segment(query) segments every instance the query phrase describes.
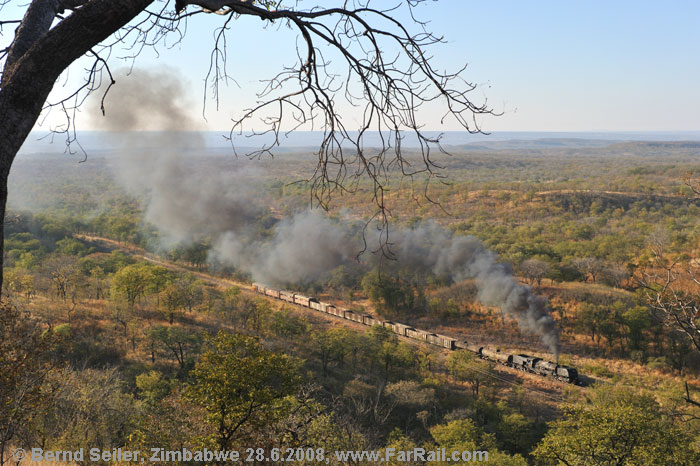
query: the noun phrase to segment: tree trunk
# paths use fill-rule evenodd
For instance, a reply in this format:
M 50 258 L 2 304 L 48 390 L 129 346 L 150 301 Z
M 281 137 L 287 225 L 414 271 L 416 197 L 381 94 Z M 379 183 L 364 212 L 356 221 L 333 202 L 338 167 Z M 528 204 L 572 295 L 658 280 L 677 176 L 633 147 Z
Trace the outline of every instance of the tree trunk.
M 0 212 L 3 224 L 7 199 L 7 180 L 15 157 L 40 115 L 48 96 L 60 74 L 71 64 L 122 27 L 145 9 L 154 0 L 94 0 L 86 3 L 51 28 L 58 4 L 58 0 L 36 0 L 31 3 L 10 47 L 0 83 L 0 176 Z M 2 283 L 3 248 L 0 257 L 0 288 Z M 4 224 L 0 238 L 0 246 L 3 246 Z
M 7 184 L 9 172 L 4 170 L 0 174 L 0 296 L 2 296 L 2 291 L 4 264 L 4 257 L 5 253 L 4 246 L 4 227 L 6 207 L 7 197 L 8 192 L 7 189 Z

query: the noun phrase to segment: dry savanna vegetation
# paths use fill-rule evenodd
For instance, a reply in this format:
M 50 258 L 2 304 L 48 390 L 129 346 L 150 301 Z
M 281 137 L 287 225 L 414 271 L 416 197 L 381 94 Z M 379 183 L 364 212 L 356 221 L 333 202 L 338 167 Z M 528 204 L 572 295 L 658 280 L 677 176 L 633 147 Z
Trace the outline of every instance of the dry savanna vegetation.
M 327 450 L 417 446 L 488 450 L 496 464 L 609 464 L 616 455 L 631 454 L 636 464 L 693 464 L 697 456 L 700 353 L 690 320 L 681 320 L 698 292 L 694 274 L 700 204 L 682 174 L 694 170 L 695 149 L 669 144 L 627 143 L 580 149 L 463 149 L 443 161 L 449 168 L 449 184 L 431 184 L 431 198 L 440 202 L 415 204 L 413 186 L 398 183 L 387 188 L 387 198 L 399 232 L 416 231 L 430 218 L 455 237 L 473 235 L 498 254 L 519 280 L 545 299 L 561 336 L 561 363 L 578 368 L 584 386 L 573 386 L 485 361 L 466 351 L 451 352 L 409 341 L 379 327 L 370 328 L 255 294 L 249 285 L 257 269 L 230 263 L 217 253 L 216 236 L 206 230 L 179 241 L 165 239 L 159 226 L 149 221 L 149 196 L 122 189 L 112 165 L 98 157 L 77 168 L 65 162 L 48 168 L 39 156 L 19 161 L 10 190 L 17 195 L 6 231 L 4 292 L 12 298 L 3 311 L 3 365 L 3 398 L 19 385 L 28 394 L 14 410 L 2 414 L 13 435 L 4 438 L 6 453 L 16 446 L 41 445 L 51 449 L 176 447 L 241 448 L 254 444 L 270 448 L 322 447 Z M 496 307 L 484 304 L 475 278 L 452 279 L 423 268 L 374 253 L 369 247 L 358 260 L 344 261 L 323 274 L 276 284 L 338 305 L 445 334 L 475 344 L 552 359 L 548 346 Z M 260 160 L 264 175 L 256 175 L 255 207 L 248 226 L 256 240 L 245 246 L 262 248 L 279 241 L 281 226 L 309 201 L 301 184 L 293 184 L 311 161 L 299 152 L 274 161 Z M 363 187 L 329 206 L 329 218 L 338 224 L 363 225 Z M 218 155 L 207 155 L 196 161 L 200 172 L 228 164 Z M 599 446 L 603 454 L 582 450 L 573 428 Z M 636 438 L 621 451 L 615 435 Z M 612 432 L 615 422 L 623 422 L 625 432 Z M 604 463 L 586 458 L 607 455 Z

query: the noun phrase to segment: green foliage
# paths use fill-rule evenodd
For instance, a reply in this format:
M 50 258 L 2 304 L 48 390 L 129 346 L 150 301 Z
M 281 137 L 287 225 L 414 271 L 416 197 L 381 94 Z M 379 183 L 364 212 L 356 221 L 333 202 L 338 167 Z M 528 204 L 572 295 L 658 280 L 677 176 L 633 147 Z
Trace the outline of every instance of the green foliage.
M 66 237 L 56 242 L 56 251 L 62 254 L 66 255 L 82 257 L 86 255 L 90 252 L 87 246 L 83 243 L 73 238 Z
M 455 379 L 469 383 L 472 387 L 474 395 L 478 397 L 480 387 L 491 382 L 491 364 L 478 358 L 474 353 L 464 350 L 459 350 L 450 353 L 448 357 L 447 364 L 449 372 Z
M 54 398 L 45 415 L 37 419 L 37 431 L 43 433 L 44 438 L 38 439 L 41 443 L 54 449 L 71 450 L 97 448 L 108 450 L 123 445 L 134 426 L 134 419 L 140 415 L 137 404 L 131 395 L 125 392 L 125 385 L 115 368 L 104 370 L 87 369 L 82 371 L 63 370 L 52 379 Z
M 162 373 L 158 371 L 153 370 L 146 373 L 139 374 L 136 378 L 135 381 L 140 396 L 150 404 L 154 405 L 158 403 L 167 396 L 169 395 L 172 388 L 172 382 L 164 378 Z
M 10 442 L 24 430 L 37 413 L 41 412 L 51 400 L 51 393 L 42 389 L 45 379 L 54 370 L 50 358 L 52 349 L 56 342 L 56 335 L 51 332 L 43 332 L 30 317 L 3 299 L 0 303 L 0 427 L 0 455 L 4 455 Z
M 430 429 L 430 433 L 439 447 L 445 448 L 448 455 L 454 451 L 464 452 L 488 451 L 488 464 L 493 464 L 501 466 L 526 466 L 527 462 L 522 456 L 518 455 L 511 456 L 498 450 L 493 436 L 486 433 L 469 419 L 455 420 L 443 425 L 436 425 Z M 432 466 L 443 465 L 453 465 L 466 466 L 474 462 L 449 461 L 444 463 L 440 462 L 427 463 Z
M 310 327 L 309 323 L 304 319 L 298 316 L 288 309 L 283 309 L 283 310 L 275 312 L 272 315 L 270 323 L 270 330 L 276 335 L 281 337 L 292 338 L 306 334 Z
M 185 375 L 186 373 L 193 364 L 193 354 L 199 351 L 202 341 L 201 335 L 177 326 L 154 326 L 149 329 L 148 334 L 148 338 L 155 344 L 157 348 L 165 352 L 168 357 L 177 361 L 181 374 Z
M 207 422 L 216 428 L 217 436 L 213 440 L 219 448 L 226 449 L 231 446 L 231 442 L 248 429 L 260 428 L 275 421 L 279 414 L 279 402 L 285 397 L 294 393 L 302 380 L 299 375 L 299 362 L 289 356 L 265 350 L 257 339 L 240 335 L 229 334 L 222 331 L 208 342 L 208 347 L 192 372 L 193 382 L 187 387 L 186 398 L 205 409 Z
M 563 419 L 552 422 L 551 429 L 533 453 L 536 457 L 543 460 L 551 460 L 552 464 L 581 465 L 618 465 L 622 466 L 665 465 L 690 465 L 700 463 L 700 454 L 693 442 L 692 436 L 650 396 L 636 393 L 628 389 L 613 389 L 605 387 L 594 391 L 589 401 L 583 401 L 566 406 Z
M 144 295 L 151 285 L 152 273 L 152 267 L 147 264 L 133 264 L 120 269 L 115 274 L 112 281 L 112 296 L 118 296 L 124 298 L 131 308 L 134 306 L 137 299 Z
M 403 312 L 409 311 L 413 309 L 415 298 L 414 290 L 405 283 L 398 279 L 387 275 L 380 274 L 376 271 L 369 271 L 363 278 L 361 283 L 363 291 L 370 299 L 380 313 L 388 317 L 395 316 Z

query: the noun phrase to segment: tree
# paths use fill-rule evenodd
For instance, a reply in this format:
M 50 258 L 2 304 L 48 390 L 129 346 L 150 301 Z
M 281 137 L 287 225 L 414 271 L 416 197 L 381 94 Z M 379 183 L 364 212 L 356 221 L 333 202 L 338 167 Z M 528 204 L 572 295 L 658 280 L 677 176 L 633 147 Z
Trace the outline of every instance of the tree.
M 7 178 L 16 154 L 43 111 L 55 108 L 65 113 L 67 142 L 74 142 L 76 109 L 104 82 L 105 94 L 115 82 L 109 67 L 115 47 L 124 47 L 132 59 L 145 47 L 171 46 L 172 41 L 185 40 L 185 19 L 195 14 L 212 13 L 224 23 L 216 32 L 207 80 L 216 88 L 229 77 L 226 70 L 226 32 L 231 22 L 242 16 L 260 18 L 266 25 L 273 22 L 288 26 L 299 34 L 298 65 L 284 68 L 264 88 L 256 107 L 244 111 L 233 123 L 232 131 L 243 132 L 249 122 L 261 118 L 275 139 L 252 155 L 267 154 L 278 144 L 285 119 L 294 128 L 323 128 L 323 137 L 318 152 L 318 167 L 310 182 L 314 198 L 325 207 L 336 192 L 359 187 L 353 181 L 366 176 L 373 185 L 372 196 L 380 225 L 385 226 L 388 218 L 384 203 L 384 184 L 391 168 L 397 167 L 403 175 L 433 177 L 439 168 L 431 158 L 431 147 L 439 146 L 439 138 L 425 134 L 419 108 L 438 99 L 445 107 L 447 116 L 469 132 L 479 131 L 475 116 L 492 112 L 484 104 L 471 101 L 469 93 L 477 87 L 464 79 L 462 71 L 442 72 L 433 67 L 431 47 L 443 39 L 429 32 L 426 23 L 415 20 L 414 7 L 425 0 L 411 0 L 402 5 L 413 22 L 402 23 L 394 6 L 381 10 L 364 0 L 332 6 L 289 7 L 276 0 L 178 0 L 174 2 L 147 0 L 34 0 L 25 7 L 23 18 L 0 19 L 0 26 L 18 24 L 15 34 L 4 34 L 0 43 L 0 140 L 0 218 L 4 218 L 7 195 Z M 82 57 L 90 62 L 83 86 L 68 90 L 68 97 L 46 102 L 60 75 Z M 400 150 L 403 130 L 408 130 L 421 142 L 420 163 L 413 165 Z M 363 119 L 356 128 L 349 128 L 340 114 L 346 104 L 364 107 Z M 364 150 L 363 137 L 369 129 L 383 133 L 379 150 Z M 0 10 L 17 2 L 2 0 Z
M 378 368 L 381 381 L 380 386 L 380 393 L 382 393 L 385 386 L 393 369 L 410 367 L 415 360 L 413 347 L 407 344 L 399 342 L 395 333 L 387 327 L 376 325 L 369 330 L 368 335 L 370 342 L 369 349 L 371 352 L 372 366 Z
M 105 370 L 87 369 L 78 372 L 67 369 L 55 374 L 53 401 L 45 412 L 36 414 L 37 422 L 34 429 L 38 437 L 35 444 L 44 445 L 52 445 L 59 449 L 74 451 L 82 447 L 87 452 L 91 448 L 106 450 L 123 445 L 140 413 L 132 395 L 126 392 L 125 382 L 120 379 L 117 369 L 111 368 Z
M 299 362 L 287 355 L 275 353 L 265 350 L 257 339 L 240 335 L 229 334 L 222 331 L 209 341 L 209 347 L 203 354 L 192 373 L 194 381 L 187 387 L 186 398 L 204 408 L 207 413 L 207 421 L 215 427 L 218 434 L 216 441 L 217 447 L 222 450 L 229 449 L 232 441 L 252 426 L 262 427 L 275 419 L 277 402 L 294 393 L 300 384 Z
M 461 350 L 450 353 L 447 363 L 450 374 L 458 380 L 469 383 L 472 387 L 473 394 L 478 397 L 480 387 L 490 381 L 491 373 L 491 365 L 488 363 L 479 359 L 475 354 L 469 351 Z
M 197 351 L 201 344 L 201 337 L 181 327 L 172 326 L 168 327 L 164 326 L 155 326 L 149 330 L 148 336 L 151 341 L 163 346 L 169 354 L 171 354 L 178 363 L 181 373 L 184 374 L 188 367 L 191 367 L 191 354 Z
M 645 333 L 650 327 L 652 323 L 651 315 L 648 308 L 645 306 L 636 306 L 628 309 L 621 315 L 624 323 L 627 328 L 627 337 L 629 341 L 629 345 L 632 350 L 644 350 L 646 345 L 645 337 Z
M 68 297 L 71 293 L 71 288 L 75 287 L 79 277 L 76 258 L 69 256 L 55 256 L 45 262 L 44 267 L 46 273 L 50 279 L 54 288 L 57 297 L 61 298 L 65 302 Z
M 386 275 L 382 275 L 377 270 L 372 270 L 365 275 L 362 280 L 362 289 L 376 307 L 381 314 L 390 317 L 396 316 L 402 311 L 410 311 L 413 307 L 415 298 L 413 288 L 403 282 L 399 279 Z
M 525 276 L 530 282 L 530 284 L 540 286 L 542 279 L 550 272 L 551 268 L 550 264 L 541 260 L 533 258 L 525 261 L 521 264 L 520 268 Z
M 668 413 L 650 396 L 636 393 L 628 389 L 612 389 L 606 386 L 596 390 L 592 395 L 592 399 L 571 404 L 565 408 L 564 417 L 552 423 L 550 430 L 535 450 L 534 455 L 541 459 L 551 460 L 560 465 L 640 466 L 649 465 L 683 465 L 698 464 L 700 456 L 691 434 Z
M 144 264 L 133 264 L 125 267 L 116 272 L 113 278 L 112 285 L 114 291 L 113 296 L 122 296 L 127 302 L 132 310 L 136 301 L 149 289 L 151 277 L 151 266 Z
M 700 275 L 698 275 L 696 258 L 687 259 L 682 256 L 672 256 L 665 251 L 666 242 L 664 238 L 657 235 L 650 240 L 650 257 L 648 263 L 641 265 L 636 272 L 635 277 L 650 308 L 663 318 L 664 325 L 680 331 L 686 335 L 696 351 L 700 351 Z
M 343 327 L 335 327 L 326 331 L 322 329 L 311 333 L 311 340 L 315 349 L 318 353 L 322 367 L 322 373 L 323 377 L 327 377 L 328 366 L 331 360 L 336 359 L 341 359 L 344 354 L 344 342 L 347 335 L 347 330 Z
M 488 451 L 488 464 L 503 466 L 526 466 L 527 462 L 522 456 L 518 455 L 511 456 L 497 450 L 493 437 L 485 433 L 469 419 L 453 420 L 446 424 L 433 426 L 430 430 L 431 435 L 439 447 L 445 448 L 449 455 L 454 451 L 463 452 Z M 475 458 L 469 461 L 429 462 L 428 466 L 449 465 L 466 466 L 480 460 Z
M 9 303 L 2 301 L 0 316 L 0 466 L 5 464 L 7 457 L 6 448 L 19 432 L 45 404 L 49 394 L 42 389 L 45 380 L 54 368 L 49 359 L 55 340 L 52 332 L 45 332 L 30 320 L 28 316 Z
M 576 325 L 579 330 L 588 334 L 591 338 L 591 340 L 596 342 L 596 346 L 599 345 L 601 334 L 601 328 L 606 318 L 606 313 L 604 307 L 589 303 L 583 303 L 580 307 L 576 315 Z
M 603 264 L 601 260 L 594 257 L 584 257 L 582 258 L 577 258 L 573 260 L 572 264 L 576 270 L 580 273 L 582 278 L 584 282 L 587 282 L 590 276 L 592 282 L 595 283 L 599 273 L 603 270 Z

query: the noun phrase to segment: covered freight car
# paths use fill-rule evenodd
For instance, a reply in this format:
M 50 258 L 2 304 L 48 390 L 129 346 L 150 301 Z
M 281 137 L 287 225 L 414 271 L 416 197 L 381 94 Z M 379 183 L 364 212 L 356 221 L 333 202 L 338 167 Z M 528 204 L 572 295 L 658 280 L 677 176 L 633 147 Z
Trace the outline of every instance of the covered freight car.
M 451 350 L 455 349 L 456 340 L 454 338 L 450 337 L 444 335 L 436 334 L 440 346 Z
M 370 315 L 364 315 L 363 318 L 363 323 L 368 326 L 373 326 L 382 324 L 380 323 L 382 322 Z
M 294 304 L 300 305 L 302 306 L 309 307 L 310 302 L 310 298 L 306 296 L 298 294 L 294 294 Z
M 394 332 L 402 336 L 408 336 L 406 332 L 407 332 L 407 330 L 412 328 L 412 327 L 406 324 L 395 322 L 393 328 Z
M 325 310 L 322 304 L 318 300 L 314 298 L 310 298 L 309 301 L 309 306 L 310 308 L 321 312 L 325 312 Z

